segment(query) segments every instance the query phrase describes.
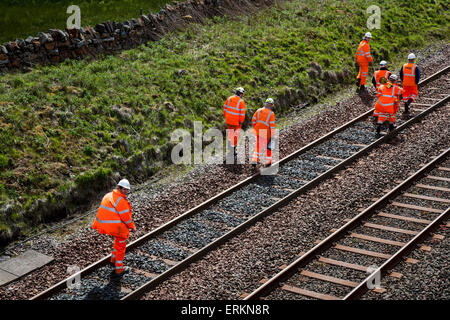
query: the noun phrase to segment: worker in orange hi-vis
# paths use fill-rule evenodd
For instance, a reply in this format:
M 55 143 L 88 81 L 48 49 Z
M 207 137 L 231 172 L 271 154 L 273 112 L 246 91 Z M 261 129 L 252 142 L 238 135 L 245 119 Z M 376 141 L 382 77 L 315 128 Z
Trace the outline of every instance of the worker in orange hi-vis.
M 404 64 L 401 69 L 399 74 L 402 81 L 404 91 L 403 100 L 405 108 L 404 114 L 409 114 L 409 105 L 414 102 L 418 95 L 418 85 L 420 80 L 421 73 L 419 67 L 415 63 L 416 57 L 414 53 L 408 54 L 408 63 Z
M 101 204 L 98 210 L 96 218 L 92 226 L 92 228 L 97 230 L 99 233 L 113 236 L 115 240 L 110 262 L 115 268 L 115 275 L 120 276 L 129 272 L 129 267 L 124 267 L 123 262 L 125 254 L 127 238 L 129 237 L 130 229 L 133 233 L 135 230 L 135 226 L 132 217 L 132 211 L 130 203 L 127 201 L 126 196 L 130 189 L 130 184 L 128 180 L 122 179 L 114 190 L 103 197 Z
M 398 84 L 396 84 L 398 78 L 396 74 L 391 74 L 386 84 L 380 86 L 377 93 L 378 98 L 375 105 L 375 111 L 377 112 L 378 116 L 376 135 L 377 138 L 381 137 L 380 131 L 382 126 L 387 120 L 389 123 L 389 131 L 393 131 L 395 128 L 396 114 L 398 110 L 401 97 L 404 91 Z
M 229 97 L 225 102 L 223 106 L 223 112 L 225 120 L 227 127 L 227 147 L 229 151 L 226 157 L 227 158 L 232 155 L 236 158 L 236 149 L 237 143 L 241 130 L 242 125 L 245 119 L 246 107 L 245 102 L 243 98 L 245 92 L 244 88 L 240 87 L 235 90 L 235 95 Z M 226 158 L 224 162 L 226 162 Z
M 273 148 L 271 139 L 275 136 L 275 115 L 272 109 L 274 105 L 274 101 L 272 98 L 268 98 L 265 102 L 265 106 L 257 110 L 254 114 L 252 120 L 252 126 L 253 128 L 252 133 L 256 135 L 256 144 L 252 159 L 252 164 L 255 168 L 257 163 L 261 163 L 265 166 L 270 166 L 272 163 L 272 150 Z M 264 154 L 266 150 L 266 157 L 267 162 L 263 163 Z
M 361 92 L 366 90 L 365 85 L 369 70 L 369 64 L 373 64 L 373 59 L 371 55 L 370 50 L 369 41 L 371 40 L 372 36 L 370 32 L 367 32 L 363 40 L 361 41 L 355 54 L 356 63 L 359 67 L 359 72 L 357 76 L 357 92 Z
M 381 85 L 386 84 L 391 74 L 387 67 L 387 62 L 383 60 L 383 61 L 380 62 L 380 69 L 376 71 L 374 71 L 374 76 L 373 74 L 372 82 L 377 91 L 380 87 Z M 374 115 L 373 113 L 375 123 L 376 123 L 378 119 L 378 115 L 376 111 L 374 111 Z

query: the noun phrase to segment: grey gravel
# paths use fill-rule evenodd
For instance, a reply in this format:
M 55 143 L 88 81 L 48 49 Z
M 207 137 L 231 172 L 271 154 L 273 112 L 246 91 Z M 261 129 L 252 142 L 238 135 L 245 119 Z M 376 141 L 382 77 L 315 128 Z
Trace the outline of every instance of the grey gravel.
M 182 261 L 192 254 L 190 252 L 171 245 L 157 239 L 151 239 L 146 243 L 139 247 L 139 249 L 151 255 L 178 261 Z

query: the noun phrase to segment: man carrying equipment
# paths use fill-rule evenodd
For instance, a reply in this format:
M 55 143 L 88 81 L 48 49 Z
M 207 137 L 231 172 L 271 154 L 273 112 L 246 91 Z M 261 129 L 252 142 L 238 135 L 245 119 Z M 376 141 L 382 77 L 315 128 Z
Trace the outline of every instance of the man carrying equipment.
M 387 67 L 387 62 L 383 60 L 383 61 L 380 62 L 380 69 L 374 72 L 372 80 L 372 82 L 374 86 L 377 90 L 380 86 L 380 85 L 385 84 L 389 78 L 390 74 L 391 74 Z

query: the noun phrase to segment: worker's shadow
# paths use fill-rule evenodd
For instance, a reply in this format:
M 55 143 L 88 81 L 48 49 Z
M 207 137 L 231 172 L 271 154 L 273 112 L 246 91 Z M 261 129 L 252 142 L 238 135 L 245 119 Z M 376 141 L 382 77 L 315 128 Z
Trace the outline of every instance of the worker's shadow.
M 243 164 L 235 163 L 233 164 L 222 164 L 223 168 L 229 172 L 236 174 L 240 174 L 243 173 L 245 166 L 250 166 L 247 164 Z
M 363 91 L 365 92 L 361 92 L 358 96 L 361 98 L 361 102 L 365 105 L 369 107 L 373 107 L 374 103 L 374 95 L 373 95 L 368 91 Z
M 100 287 L 95 287 L 86 294 L 84 300 L 119 300 L 121 297 L 121 279 L 117 278 L 111 277 L 107 285 Z

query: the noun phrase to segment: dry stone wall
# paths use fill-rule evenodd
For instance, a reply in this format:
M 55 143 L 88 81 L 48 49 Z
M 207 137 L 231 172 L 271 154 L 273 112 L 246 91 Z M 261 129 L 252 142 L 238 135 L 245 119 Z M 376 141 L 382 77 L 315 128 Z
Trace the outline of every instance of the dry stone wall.
M 26 39 L 18 39 L 0 45 L 0 72 L 27 71 L 38 64 L 43 65 L 56 64 L 68 59 L 82 59 L 88 57 L 96 57 L 101 54 L 108 54 L 122 50 L 131 49 L 149 41 L 157 41 L 168 32 L 176 30 L 183 30 L 189 23 L 201 23 L 206 19 L 214 16 L 227 14 L 246 13 L 272 5 L 275 0 L 189 0 L 185 2 L 177 2 L 167 5 L 156 14 L 142 15 L 135 19 L 122 22 L 109 21 L 98 24 L 94 27 L 90 26 L 78 29 L 67 29 L 63 30 L 51 29 L 46 32 L 41 32 L 35 37 L 30 36 Z

